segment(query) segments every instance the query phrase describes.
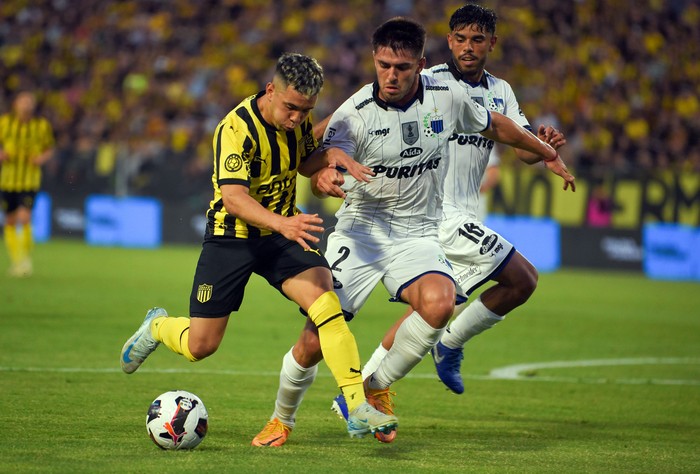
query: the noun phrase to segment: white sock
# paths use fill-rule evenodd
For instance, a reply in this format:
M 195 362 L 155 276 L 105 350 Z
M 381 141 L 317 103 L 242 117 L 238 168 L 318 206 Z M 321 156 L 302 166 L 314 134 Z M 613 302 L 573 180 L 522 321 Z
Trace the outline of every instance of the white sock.
M 367 362 L 362 369 L 362 379 L 364 380 L 377 370 L 377 368 L 388 352 L 388 350 L 384 348 L 381 342 L 375 350 L 371 357 Z
M 277 418 L 286 425 L 293 428 L 295 424 L 295 415 L 301 403 L 306 390 L 310 387 L 314 380 L 318 370 L 318 364 L 308 368 L 304 368 L 299 365 L 294 358 L 291 349 L 283 358 L 282 368 L 280 372 L 280 383 L 276 400 L 274 413 L 270 419 Z
M 503 320 L 506 316 L 500 316 L 486 308 L 479 298 L 467 305 L 450 324 L 441 338 L 440 342 L 447 347 L 453 349 L 461 348 L 470 339 L 475 336 L 492 327 L 497 323 Z
M 393 383 L 408 374 L 411 369 L 417 365 L 428 352 L 437 342 L 444 329 L 436 329 L 431 327 L 415 310 L 401 325 L 396 334 L 393 345 L 370 378 L 369 387 L 375 389 L 382 389 L 387 388 Z

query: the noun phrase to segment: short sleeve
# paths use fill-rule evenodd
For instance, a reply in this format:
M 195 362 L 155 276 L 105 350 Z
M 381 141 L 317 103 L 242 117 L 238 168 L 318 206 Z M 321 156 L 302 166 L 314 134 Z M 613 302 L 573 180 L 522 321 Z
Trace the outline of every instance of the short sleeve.
M 482 132 L 486 130 L 490 127 L 491 117 L 490 112 L 485 108 L 473 101 L 467 91 L 456 83 L 449 82 L 449 87 L 453 92 L 455 99 L 460 104 L 457 120 L 457 131 L 461 133 L 465 133 L 469 134 Z
M 358 130 L 360 126 L 359 119 L 355 110 L 351 103 L 347 101 L 338 109 L 334 112 L 325 131 L 322 146 L 324 148 L 336 147 L 342 150 L 350 156 L 355 158 L 355 153 L 360 148 L 356 137 L 360 136 Z
M 229 121 L 225 121 L 219 127 L 218 133 L 215 137 L 214 151 L 218 176 L 217 180 L 219 185 L 226 184 L 239 184 L 250 185 L 250 165 L 255 153 L 254 142 L 250 139 L 247 128 L 241 127 L 239 123 Z

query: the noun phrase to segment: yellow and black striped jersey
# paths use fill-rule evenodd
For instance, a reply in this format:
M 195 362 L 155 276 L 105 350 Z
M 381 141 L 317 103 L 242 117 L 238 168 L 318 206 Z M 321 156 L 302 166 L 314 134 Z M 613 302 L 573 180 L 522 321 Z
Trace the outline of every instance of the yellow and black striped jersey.
M 35 164 L 31 160 L 54 146 L 54 139 L 52 127 L 46 119 L 39 117 L 35 117 L 25 122 L 20 121 L 13 112 L 0 116 L 0 149 L 7 153 L 8 157 L 0 163 L 0 190 L 11 192 L 38 191 L 41 183 L 41 167 Z
M 253 226 L 227 213 L 223 203 L 220 186 L 228 184 L 241 184 L 249 187 L 249 194 L 265 208 L 279 215 L 292 216 L 300 212 L 296 207 L 296 180 L 298 167 L 319 146 L 313 135 L 313 128 L 310 114 L 300 126 L 291 131 L 278 130 L 264 120 L 255 100 L 266 92 L 262 91 L 256 95 L 248 97 L 237 106 L 218 124 L 213 138 L 214 166 L 212 180 L 215 194 L 207 214 L 208 222 L 206 233 L 219 236 L 230 236 L 243 239 L 251 239 L 272 234 L 269 230 Z

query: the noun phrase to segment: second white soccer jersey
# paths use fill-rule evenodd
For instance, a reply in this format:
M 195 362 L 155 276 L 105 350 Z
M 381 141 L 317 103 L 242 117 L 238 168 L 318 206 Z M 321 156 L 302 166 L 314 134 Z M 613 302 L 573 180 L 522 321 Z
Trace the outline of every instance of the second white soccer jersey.
M 457 214 L 479 220 L 478 215 L 479 189 L 482 178 L 495 142 L 478 134 L 453 133 L 449 138 L 449 152 L 452 157 L 449 164 L 452 169 L 448 172 L 445 184 L 445 193 L 443 210 L 446 218 L 453 217 Z M 495 111 L 507 116 L 523 127 L 531 129 L 529 122 L 521 111 L 513 90 L 507 82 L 484 71 L 482 79 L 479 83 L 470 83 L 460 79 L 462 74 L 451 64 L 441 64 L 424 71 L 424 74 L 450 82 L 458 84 L 467 91 L 474 101 L 491 111 Z

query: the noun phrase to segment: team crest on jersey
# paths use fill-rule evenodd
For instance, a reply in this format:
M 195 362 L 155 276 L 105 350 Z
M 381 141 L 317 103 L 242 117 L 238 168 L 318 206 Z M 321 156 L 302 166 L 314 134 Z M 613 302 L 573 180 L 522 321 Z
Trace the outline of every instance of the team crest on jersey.
M 505 103 L 503 99 L 495 96 L 493 92 L 489 90 L 487 97 L 488 110 L 500 112 L 503 111 L 505 107 Z
M 232 172 L 236 172 L 240 170 L 243 166 L 243 160 L 241 156 L 237 154 L 231 154 L 224 160 L 224 166 L 227 171 Z
M 444 131 L 444 127 L 443 116 L 439 114 L 438 110 L 436 108 L 433 114 L 428 114 L 424 116 L 423 121 L 424 128 L 424 132 L 427 137 L 434 137 Z
M 418 138 L 419 138 L 418 133 L 418 121 L 414 121 L 410 122 L 401 124 L 402 132 L 402 137 L 404 142 L 409 145 L 412 145 L 417 142 Z
M 202 284 L 198 286 L 197 293 L 197 300 L 201 303 L 205 303 L 210 300 L 212 295 L 213 285 L 206 284 Z

